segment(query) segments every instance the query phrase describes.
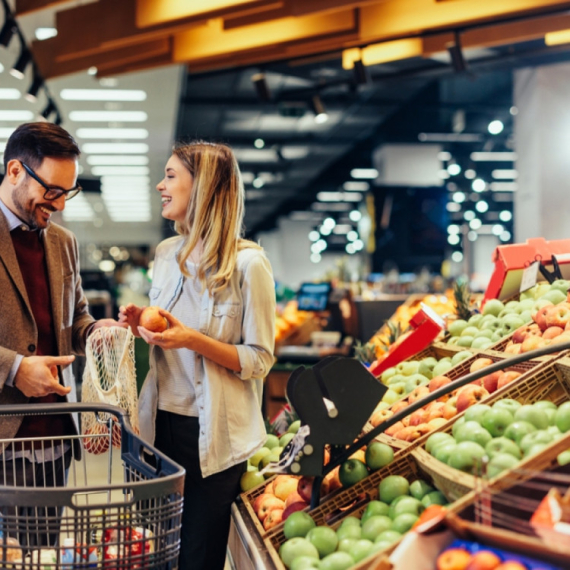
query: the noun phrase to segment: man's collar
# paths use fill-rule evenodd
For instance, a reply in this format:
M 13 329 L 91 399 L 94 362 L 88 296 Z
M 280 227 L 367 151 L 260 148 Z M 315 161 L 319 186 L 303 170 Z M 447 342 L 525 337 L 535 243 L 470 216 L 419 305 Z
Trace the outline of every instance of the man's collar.
M 0 198 L 0 209 L 6 218 L 8 226 L 10 232 L 15 229 L 19 227 L 26 230 L 30 229 L 28 225 L 26 224 L 7 207 Z

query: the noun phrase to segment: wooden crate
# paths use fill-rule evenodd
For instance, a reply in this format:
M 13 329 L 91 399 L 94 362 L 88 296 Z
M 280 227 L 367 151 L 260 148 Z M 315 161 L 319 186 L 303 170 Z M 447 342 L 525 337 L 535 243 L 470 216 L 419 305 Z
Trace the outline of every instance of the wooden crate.
M 498 342 L 486 349 L 486 352 L 493 353 L 497 353 L 500 355 L 506 356 L 504 351 L 508 344 L 511 340 L 514 332 L 503 338 L 498 341 Z M 552 360 L 557 359 L 566 354 L 570 351 L 563 351 L 561 352 L 547 355 L 533 359 L 532 362 L 547 362 Z
M 468 374 L 472 363 L 479 358 L 489 358 L 495 362 L 508 361 L 504 354 L 484 352 L 474 353 L 472 357 L 467 358 L 459 363 L 444 374 L 453 381 L 458 379 Z M 391 446 L 395 449 L 412 449 L 424 443 L 433 431 L 432 431 L 413 442 L 406 442 L 384 434 L 377 435 L 376 439 Z M 542 363 L 538 361 L 531 360 L 526 362 L 510 366 L 505 367 L 520 372 L 524 375 L 528 372 L 534 369 Z M 433 348 L 435 354 L 444 354 L 445 349 L 438 347 Z M 371 424 L 368 421 L 364 428 L 365 433 L 373 429 Z M 448 420 L 452 424 L 455 418 Z M 434 431 L 440 431 L 446 425 L 439 429 Z
M 535 402 L 539 400 L 549 400 L 557 405 L 570 400 L 570 362 L 562 359 L 543 364 L 492 394 L 480 403 L 491 404 L 505 398 L 515 399 L 523 404 Z M 420 445 L 411 452 L 425 472 L 429 474 L 436 484 L 449 500 L 454 500 L 475 489 L 480 489 L 483 484 L 480 478 L 454 469 L 434 458 Z M 570 447 L 570 433 L 549 445 L 541 452 L 523 460 L 518 464 L 517 469 L 524 470 L 532 469 L 539 470 L 550 467 L 556 460 L 557 455 Z M 433 432 L 442 432 L 451 433 L 454 423 L 466 413 L 462 411 L 449 422 Z M 503 484 L 508 484 L 509 476 L 512 481 L 512 473 L 506 472 L 489 481 L 499 487 Z
M 406 477 L 410 483 L 419 478 L 426 480 L 429 484 L 433 482 L 410 453 L 398 457 L 389 465 L 349 488 L 344 490 L 311 511 L 309 513 L 317 525 L 327 525 L 336 530 L 347 516 L 360 517 L 370 501 L 378 499 L 378 484 L 389 475 L 400 475 Z M 286 540 L 282 527 L 277 527 L 269 532 L 264 541 L 267 549 L 277 570 L 285 570 L 278 553 L 280 547 Z M 372 570 L 388 554 L 395 548 L 398 543 L 394 543 L 388 549 L 375 553 L 350 569 L 352 570 Z M 465 508 L 467 502 L 461 501 L 449 506 L 451 512 Z

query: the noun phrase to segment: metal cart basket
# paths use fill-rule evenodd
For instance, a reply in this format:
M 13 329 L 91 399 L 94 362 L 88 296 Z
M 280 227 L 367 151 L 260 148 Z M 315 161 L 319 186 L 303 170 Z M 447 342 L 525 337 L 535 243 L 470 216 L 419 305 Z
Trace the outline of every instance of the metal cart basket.
M 0 423 L 14 421 L 15 416 L 49 414 L 55 422 L 61 414 L 96 413 L 99 421 L 108 428 L 98 433 L 52 438 L 17 438 L 0 440 L 0 567 L 15 570 L 42 570 L 95 568 L 120 570 L 143 569 L 178 569 L 185 470 L 134 434 L 121 409 L 110 405 L 70 404 L 0 406 Z

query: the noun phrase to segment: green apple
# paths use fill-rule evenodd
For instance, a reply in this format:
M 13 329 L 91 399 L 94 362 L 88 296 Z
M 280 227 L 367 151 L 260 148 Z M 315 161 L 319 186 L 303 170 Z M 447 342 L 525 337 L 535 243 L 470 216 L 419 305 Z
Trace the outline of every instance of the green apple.
M 373 543 L 369 540 L 364 539 L 360 539 L 351 547 L 348 553 L 352 558 L 354 562 L 358 562 L 368 557 L 372 553 Z
M 534 445 L 529 448 L 525 455 L 525 457 L 529 457 L 541 452 L 548 447 L 548 444 L 543 443 L 539 443 Z
M 356 517 L 352 516 L 348 516 L 341 521 L 340 527 L 347 526 L 355 526 L 360 527 L 361 523 L 361 520 Z
M 462 332 L 460 336 L 465 337 L 465 336 L 469 336 L 474 337 L 479 331 L 478 327 L 472 326 L 467 326 Z
M 443 360 L 443 359 L 440 361 L 434 366 L 433 371 L 433 377 L 443 375 L 449 370 L 453 367 L 451 360 Z
M 492 408 L 488 405 L 484 404 L 476 404 L 469 407 L 465 412 L 464 417 L 466 422 L 470 421 L 474 421 L 480 424 L 483 414 Z
M 540 430 L 546 429 L 550 424 L 548 416 L 539 408 L 534 407 L 533 405 L 522 405 L 515 413 L 513 418 L 517 421 L 525 421 L 530 423 Z
M 491 458 L 487 466 L 487 478 L 493 478 L 495 477 L 505 470 L 512 469 L 519 463 L 519 459 L 508 453 L 498 453 Z
M 474 338 L 473 336 L 460 336 L 457 341 L 455 345 L 462 347 L 471 347 L 473 342 Z
M 552 435 L 554 439 L 557 439 L 563 436 L 562 431 L 561 433 L 557 426 L 553 425 L 547 428 L 547 431 Z
M 408 376 L 417 373 L 418 368 L 420 363 L 416 361 L 405 361 L 400 363 L 396 367 L 399 373 Z
M 499 318 L 489 316 L 490 318 L 481 323 L 481 330 L 490 330 L 493 332 L 498 332 L 502 326 L 502 320 L 497 319 Z
M 419 479 L 414 481 L 410 484 L 410 492 L 411 496 L 419 500 L 420 500 L 427 494 L 434 491 L 435 489 L 423 480 Z
M 397 371 L 395 367 L 392 367 L 387 369 L 382 373 L 380 378 L 383 383 L 387 383 L 387 381 L 395 375 L 397 374 Z
M 385 503 L 377 500 L 373 500 L 368 503 L 363 512 L 360 521 L 362 525 L 370 518 L 374 516 L 388 516 L 389 510 L 389 506 Z
M 459 430 L 456 440 L 458 444 L 464 442 L 474 442 L 478 444 L 484 448 L 489 441 L 491 441 L 492 437 L 490 433 L 486 429 L 479 425 L 478 428 L 470 430 L 465 429 L 465 427 L 472 423 L 477 423 L 475 422 L 466 422 L 465 426 Z
M 423 358 L 420 362 L 420 363 L 424 363 L 429 366 L 430 366 L 431 370 L 437 364 L 438 360 L 438 359 L 432 356 L 430 356 Z
M 467 321 L 469 325 L 471 325 L 479 327 L 480 324 L 484 318 L 484 315 L 480 314 L 481 313 L 477 313 L 473 315 Z
M 383 532 L 376 538 L 376 542 L 383 541 L 389 542 L 391 544 L 401 539 L 402 535 L 401 533 L 394 530 L 388 530 Z
M 309 541 L 301 537 L 295 537 L 288 540 L 282 544 L 279 550 L 279 554 L 284 564 L 288 568 L 290 568 L 294 559 L 303 556 L 319 559 L 318 551 Z
M 404 477 L 397 475 L 389 475 L 382 480 L 379 485 L 379 497 L 382 502 L 389 504 L 397 497 L 409 494 L 409 483 Z
M 484 330 L 479 330 L 474 334 L 475 338 L 475 339 L 483 337 L 487 339 L 491 339 L 493 334 L 492 330 L 486 329 Z
M 362 525 L 362 538 L 372 541 L 374 541 L 380 533 L 392 528 L 392 520 L 389 516 L 381 515 L 369 517 Z
M 361 537 L 359 535 L 359 538 L 343 538 L 339 540 L 338 544 L 337 551 L 344 552 L 348 552 L 353 544 Z M 337 532 L 337 538 L 338 536 L 338 530 Z
M 533 311 L 538 310 L 546 306 L 553 306 L 552 302 L 546 299 L 538 298 L 535 302 L 533 306 Z
M 278 448 L 273 448 L 275 449 L 271 450 L 269 454 L 263 456 L 258 466 L 260 470 L 264 468 L 271 463 L 276 463 L 278 462 L 280 458 L 280 454 L 274 450 L 280 449 Z
M 432 491 L 423 497 L 421 500 L 422 503 L 426 508 L 434 504 L 441 505 L 447 505 L 448 502 L 445 496 L 439 491 Z
M 461 426 L 465 424 L 465 420 L 464 416 L 462 416 L 455 421 L 453 425 L 452 430 L 453 437 L 455 437 L 457 433 Z
M 398 502 L 394 501 L 390 506 L 389 515 L 388 515 L 391 519 L 395 519 L 398 516 L 405 513 L 410 513 L 419 516 L 423 512 L 424 508 L 421 501 L 411 496 L 405 496 Z
M 501 408 L 505 409 L 510 412 L 514 416 L 515 412 L 522 406 L 519 402 L 513 399 L 506 398 L 498 401 L 493 404 L 492 408 Z
M 366 464 L 357 459 L 348 459 L 340 465 L 339 478 L 342 486 L 346 488 L 352 486 L 368 476 L 369 473 Z
M 288 433 L 296 434 L 298 431 L 301 425 L 301 421 L 299 420 L 294 420 L 289 426 L 287 430 L 287 434 Z
M 561 433 L 565 433 L 570 430 L 570 402 L 565 402 L 559 406 L 554 417 L 554 425 L 559 429 Z
M 540 400 L 538 401 L 533 403 L 532 405 L 539 408 L 544 409 L 551 409 L 556 411 L 557 410 L 557 406 L 553 402 L 546 400 Z
M 387 382 L 387 385 L 391 387 L 395 384 L 403 383 L 407 380 L 407 376 L 398 373 L 389 378 Z
M 295 434 L 288 432 L 287 432 L 280 437 L 279 442 L 279 446 L 283 447 L 283 448 L 293 439 Z
M 475 421 L 464 421 L 461 426 L 458 427 L 453 435 L 456 441 L 456 442 L 465 441 L 470 432 L 475 431 L 481 429 L 481 425 Z
M 300 556 L 293 560 L 291 565 L 290 570 L 307 570 L 318 569 L 320 566 L 320 561 L 314 558 L 306 556 Z
M 534 303 L 534 299 L 532 298 L 525 298 L 527 299 L 522 299 L 519 301 L 518 310 L 519 314 L 521 314 L 525 311 L 532 311 Z
M 457 445 L 454 439 L 453 441 L 444 442 L 432 448 L 432 454 L 437 460 L 447 464 L 449 457 Z
M 505 437 L 496 437 L 489 442 L 485 447 L 485 450 L 488 456 L 491 458 L 500 453 L 507 453 L 520 460 L 522 457 L 521 451 L 517 444 L 512 440 Z
M 441 443 L 451 441 L 455 441 L 452 435 L 448 433 L 444 432 L 436 432 L 431 434 L 430 434 L 425 443 L 425 448 L 428 453 L 431 453 L 434 447 Z
M 311 516 L 306 511 L 296 511 L 287 517 L 283 529 L 284 534 L 287 539 L 290 539 L 296 537 L 305 537 L 310 530 L 317 526 Z
M 559 290 L 565 294 L 566 294 L 568 290 L 570 287 L 570 281 L 569 281 L 565 279 L 557 279 L 550 284 L 551 289 Z
M 514 422 L 509 425 L 505 431 L 504 436 L 514 441 L 518 445 L 520 446 L 520 443 L 523 437 L 529 433 L 536 431 L 536 427 L 532 424 L 528 422 L 515 420 Z
M 561 291 L 556 289 L 552 289 L 546 293 L 539 298 L 550 301 L 555 305 L 559 304 L 566 300 L 567 295 Z
M 472 357 L 473 353 L 469 351 L 461 351 L 457 353 L 452 357 L 451 362 L 452 366 L 455 366 L 467 358 Z
M 418 369 L 418 374 L 422 375 L 427 378 L 431 379 L 433 375 L 433 368 L 436 364 L 430 365 L 430 364 L 423 361 L 421 361 L 419 366 Z
M 242 474 L 240 478 L 240 487 L 242 492 L 245 492 L 259 485 L 265 481 L 264 476 L 257 471 L 247 471 Z
M 417 373 L 413 373 L 415 374 L 410 375 L 407 380 L 405 384 L 405 388 L 407 393 L 413 391 L 416 387 L 424 385 L 428 383 L 429 379 L 421 374 Z
M 457 345 L 457 340 L 461 337 L 451 337 L 447 340 L 447 344 L 450 345 Z
M 560 453 L 557 457 L 557 461 L 560 466 L 563 466 L 569 463 L 570 463 L 570 450 L 564 450 L 566 451 Z
M 267 434 L 266 443 L 265 441 L 264 447 L 265 447 L 271 450 L 274 448 L 279 446 L 279 439 L 276 435 L 272 434 Z
M 521 318 L 524 322 L 528 322 L 532 320 L 532 311 L 530 310 L 524 310 L 519 313 Z
M 490 315 L 497 316 L 505 307 L 501 301 L 497 299 L 489 299 L 485 304 L 483 308 L 483 315 Z
M 484 350 L 488 348 L 495 343 L 494 342 L 494 341 L 488 338 L 484 337 L 479 337 L 479 336 L 474 338 L 471 344 L 471 348 Z
M 472 441 L 464 441 L 457 444 L 449 458 L 448 465 L 453 468 L 469 473 L 476 474 L 480 472 L 483 457 L 485 456 L 485 449 L 480 445 Z
M 460 319 L 456 319 L 455 321 L 451 322 L 449 326 L 448 327 L 448 331 L 451 335 L 452 336 L 459 336 L 462 332 L 468 325 L 467 321 Z
M 401 399 L 402 395 L 390 388 L 385 392 L 385 393 L 382 399 L 382 401 L 387 403 L 391 405 L 400 399 Z M 402 386 L 404 386 L 403 383 Z
M 327 526 L 317 526 L 317 527 L 310 529 L 305 538 L 314 545 L 319 554 L 319 557 L 322 558 L 330 554 L 336 550 L 338 543 L 338 539 L 335 530 Z
M 348 552 L 335 552 L 323 558 L 318 566 L 319 570 L 346 570 L 354 566 L 355 561 L 352 557 Z
M 521 439 L 520 443 L 520 447 L 524 455 L 528 455 L 530 449 L 535 445 L 539 444 L 543 444 L 547 445 L 554 441 L 554 437 L 551 433 L 546 430 L 540 430 L 527 434 Z
M 517 329 L 525 324 L 525 322 L 519 315 L 515 314 L 511 314 L 503 317 L 502 320 L 502 329 L 505 334 L 509 334 L 513 332 Z
M 269 447 L 262 447 L 251 456 L 248 461 L 252 466 L 257 467 L 258 467 L 260 463 L 264 456 L 268 455 L 271 453 L 271 449 L 267 448 Z
M 490 433 L 492 437 L 499 437 L 504 435 L 505 431 L 510 424 L 513 423 L 514 419 L 513 415 L 505 409 L 497 408 L 491 408 L 482 415 L 481 421 L 481 425 Z
M 392 448 L 386 444 L 378 441 L 373 441 L 367 446 L 365 454 L 365 462 L 371 471 L 375 471 L 391 463 L 394 458 L 394 452 Z
M 393 520 L 392 525 L 392 530 L 403 534 L 409 531 L 418 519 L 418 516 L 410 513 L 404 513 L 399 515 Z

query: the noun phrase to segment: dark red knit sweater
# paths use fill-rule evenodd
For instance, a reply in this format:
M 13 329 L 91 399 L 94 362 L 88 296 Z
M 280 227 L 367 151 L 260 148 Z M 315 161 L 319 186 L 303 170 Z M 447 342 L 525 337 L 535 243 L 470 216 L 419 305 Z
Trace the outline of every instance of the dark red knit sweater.
M 58 355 L 57 343 L 54 329 L 48 275 L 44 247 L 38 231 L 26 231 L 20 228 L 16 228 L 11 232 L 11 236 L 31 307 L 38 331 L 38 338 L 36 355 Z M 25 416 L 16 438 L 35 437 L 51 437 L 71 434 L 69 416 L 39 416 Z M 30 403 L 40 402 L 45 403 L 61 401 L 66 399 L 55 394 L 51 394 L 44 397 L 30 399 Z

